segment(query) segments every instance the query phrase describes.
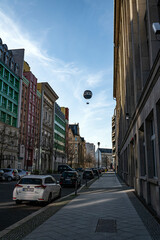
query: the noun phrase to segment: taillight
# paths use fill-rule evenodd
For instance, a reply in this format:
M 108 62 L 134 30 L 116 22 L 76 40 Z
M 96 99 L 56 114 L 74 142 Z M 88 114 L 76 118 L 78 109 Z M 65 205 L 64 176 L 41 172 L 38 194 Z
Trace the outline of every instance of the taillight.
M 16 184 L 15 187 L 24 187 L 22 185 L 18 184 Z
M 44 185 L 37 185 L 39 186 L 35 186 L 35 188 L 40 188 L 45 189 L 47 187 Z

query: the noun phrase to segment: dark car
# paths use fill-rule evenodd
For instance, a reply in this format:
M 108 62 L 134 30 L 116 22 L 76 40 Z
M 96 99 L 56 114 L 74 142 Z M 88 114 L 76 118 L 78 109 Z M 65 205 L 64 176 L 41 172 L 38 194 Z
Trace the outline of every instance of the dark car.
M 79 172 L 83 172 L 84 170 L 84 169 L 80 167 L 81 168 L 76 168 L 75 170 Z
M 0 181 L 1 181 L 5 180 L 4 173 L 4 171 L 0 169 Z
M 92 170 L 85 170 L 83 173 L 83 178 L 86 179 L 93 179 L 94 178 L 94 174 Z
M 81 176 L 76 172 L 78 171 L 64 171 L 61 176 L 60 179 L 60 185 L 63 186 L 73 186 L 75 187 L 77 181 L 77 187 L 80 186 L 81 186 Z
M 94 174 L 94 176 L 99 176 L 99 172 L 98 169 L 92 169 L 92 170 Z
M 59 165 L 58 168 L 58 173 L 63 173 L 65 171 L 73 171 L 73 170 L 70 166 L 66 164 L 61 164 L 63 165 Z

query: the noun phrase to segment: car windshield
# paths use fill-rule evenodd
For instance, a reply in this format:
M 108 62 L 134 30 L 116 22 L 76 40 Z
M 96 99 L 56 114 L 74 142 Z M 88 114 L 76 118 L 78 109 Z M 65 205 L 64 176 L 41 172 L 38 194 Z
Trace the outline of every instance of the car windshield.
M 0 169 L 3 170 L 5 172 L 9 172 L 13 170 L 7 169 Z
M 62 175 L 64 177 L 72 177 L 76 174 L 75 173 L 67 172 L 63 172 Z
M 41 185 L 42 183 L 42 179 L 34 178 L 23 178 L 18 182 L 21 184 L 32 184 L 35 185 L 33 184 L 37 185 Z

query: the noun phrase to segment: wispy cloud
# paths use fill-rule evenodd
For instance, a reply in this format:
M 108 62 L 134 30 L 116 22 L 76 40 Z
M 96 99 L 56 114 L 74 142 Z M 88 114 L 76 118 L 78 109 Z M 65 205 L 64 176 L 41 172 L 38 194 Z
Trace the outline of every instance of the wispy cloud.
M 0 8 L 0 30 L 2 41 L 8 45 L 9 49 L 18 48 L 25 48 L 25 59 L 29 64 L 33 73 L 38 79 L 39 82 L 47 81 L 59 96 L 59 104 L 70 108 L 70 123 L 79 122 L 81 131 L 87 141 L 96 142 L 96 138 L 100 133 L 101 139 L 98 140 L 104 141 L 105 137 L 105 133 L 104 128 L 111 128 L 107 125 L 107 121 L 111 121 L 105 116 L 107 109 L 113 109 L 114 104 L 109 97 L 106 87 L 107 86 L 106 82 L 110 79 L 112 69 L 110 68 L 96 72 L 92 72 L 79 66 L 73 62 L 67 62 L 50 55 L 45 49 L 41 40 L 33 39 L 29 32 L 25 29 L 23 29 L 23 24 L 10 17 Z M 90 101 L 90 105 L 87 105 L 83 95 L 84 90 L 90 88 L 93 92 L 93 97 Z M 93 132 L 93 135 L 90 133 Z

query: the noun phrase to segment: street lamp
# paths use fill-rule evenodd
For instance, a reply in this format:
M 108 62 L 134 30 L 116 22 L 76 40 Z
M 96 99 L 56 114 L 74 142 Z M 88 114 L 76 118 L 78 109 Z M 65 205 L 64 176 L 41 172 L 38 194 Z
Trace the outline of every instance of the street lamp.
M 98 142 L 98 169 L 99 167 L 99 150 L 100 142 Z

